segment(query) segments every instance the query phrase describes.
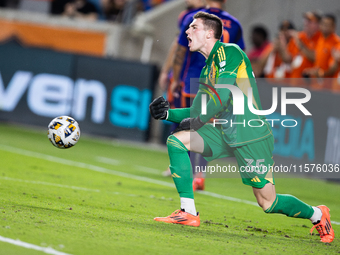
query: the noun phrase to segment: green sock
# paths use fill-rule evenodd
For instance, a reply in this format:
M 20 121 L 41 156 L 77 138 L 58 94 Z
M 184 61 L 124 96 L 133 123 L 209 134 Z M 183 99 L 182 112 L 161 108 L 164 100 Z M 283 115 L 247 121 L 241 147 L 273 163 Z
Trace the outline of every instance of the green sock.
M 302 218 L 307 219 L 311 218 L 314 212 L 312 206 L 308 205 L 295 197 L 291 195 L 285 194 L 277 194 L 275 200 L 271 206 L 271 207 L 264 211 L 267 213 L 279 213 L 284 214 L 290 217 Z
M 170 135 L 167 140 L 167 144 L 170 161 L 170 169 L 175 185 L 180 197 L 190 198 L 194 199 L 192 184 L 193 181 L 192 174 L 190 158 L 189 159 L 188 151 L 181 141 L 174 136 Z

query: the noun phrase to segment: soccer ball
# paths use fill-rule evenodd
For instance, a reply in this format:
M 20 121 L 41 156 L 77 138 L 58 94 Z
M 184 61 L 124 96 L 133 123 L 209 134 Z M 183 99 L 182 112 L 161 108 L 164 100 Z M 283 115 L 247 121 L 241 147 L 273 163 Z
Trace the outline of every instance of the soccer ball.
M 71 117 L 67 116 L 61 116 L 55 118 L 49 123 L 48 128 L 48 137 L 50 141 L 54 146 L 58 148 L 63 149 L 69 148 L 75 145 L 78 141 L 80 137 L 80 130 L 79 125 L 76 120 Z

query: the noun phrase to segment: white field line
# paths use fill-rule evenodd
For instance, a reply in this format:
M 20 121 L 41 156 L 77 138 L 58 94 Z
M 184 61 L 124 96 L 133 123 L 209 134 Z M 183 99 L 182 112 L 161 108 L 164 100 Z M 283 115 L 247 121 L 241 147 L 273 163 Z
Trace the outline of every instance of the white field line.
M 173 188 L 175 185 L 171 183 L 157 180 L 150 178 L 139 176 L 110 169 L 80 162 L 65 159 L 45 154 L 30 151 L 5 145 L 0 145 L 0 150 L 2 150 L 22 155 L 41 159 L 70 166 L 73 166 L 90 170 L 103 173 L 106 173 L 126 178 L 134 179 L 135 180 L 142 181 L 154 184 L 157 184 Z
M 97 166 L 80 162 L 65 159 L 52 156 L 45 154 L 30 151 L 5 145 L 0 145 L 0 150 L 1 150 L 18 154 L 37 158 L 67 165 L 72 166 L 83 168 L 90 170 L 99 172 L 106 173 L 118 176 L 146 182 L 160 185 L 173 188 L 176 186 L 171 183 L 163 181 L 156 180 L 151 178 L 139 176 L 135 175 L 114 170 L 112 170 Z M 258 204 L 254 202 L 246 200 L 236 198 L 222 195 L 211 192 L 205 191 L 201 191 L 198 193 L 205 195 L 230 201 L 238 202 L 251 205 L 258 206 Z M 332 221 L 332 224 L 340 225 L 340 222 Z
M 92 189 L 74 186 L 65 185 L 53 183 L 37 181 L 27 180 L 19 179 L 15 178 L 7 177 L 0 176 L 0 180 L 5 180 L 17 182 L 22 182 L 36 184 L 42 185 L 59 187 L 64 188 L 80 190 L 84 191 L 97 192 L 101 192 L 101 190 L 96 189 Z M 139 196 L 135 194 L 130 194 L 118 192 L 113 192 L 107 191 L 108 194 L 121 195 L 131 196 L 134 197 Z
M 30 183 L 44 185 L 50 186 L 54 186 L 63 188 L 67 188 L 79 190 L 88 191 L 96 192 L 100 192 L 100 190 L 96 189 L 91 189 L 80 187 L 75 186 L 71 186 L 59 184 L 52 183 L 39 181 L 25 180 L 14 178 L 7 177 L 1 176 L 0 175 L 0 179 L 13 181 L 20 182 Z
M 113 165 L 119 165 L 123 163 L 119 160 L 109 158 L 103 157 L 98 156 L 97 158 L 96 156 L 96 160 L 99 162 L 108 164 Z
M 32 244 L 28 243 L 18 240 L 16 240 L 0 236 L 0 241 L 12 244 L 18 246 L 43 252 L 47 254 L 58 255 L 71 255 L 69 254 L 52 249 L 54 248 L 48 247 L 42 247 Z
M 46 182 L 37 181 L 25 180 L 14 178 L 0 176 L 0 179 L 18 182 L 22 182 L 36 184 L 65 188 L 95 192 L 101 192 L 100 190 L 96 189 L 92 189 L 74 186 L 64 185 Z M 206 191 L 195 191 L 198 193 L 226 200 L 234 201 L 257 206 L 257 203 L 249 201 L 231 197 L 218 194 Z M 107 193 L 118 195 L 125 195 L 133 197 L 134 197 L 138 196 L 135 194 L 125 194 L 118 192 L 109 192 Z M 339 225 L 340 225 L 340 222 L 332 221 L 332 224 Z
M 155 174 L 159 175 L 160 173 L 161 172 L 157 169 L 152 168 L 148 167 L 141 166 L 137 165 L 134 165 L 134 167 L 135 169 L 140 171 L 143 172 L 148 173 Z

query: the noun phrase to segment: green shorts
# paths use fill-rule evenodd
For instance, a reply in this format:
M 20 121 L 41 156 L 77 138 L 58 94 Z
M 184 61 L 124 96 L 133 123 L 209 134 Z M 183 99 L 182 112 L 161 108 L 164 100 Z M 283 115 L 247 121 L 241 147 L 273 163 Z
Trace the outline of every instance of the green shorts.
M 257 188 L 262 188 L 269 182 L 275 185 L 272 169 L 274 162 L 272 154 L 274 147 L 274 139 L 272 135 L 263 140 L 237 147 L 231 147 L 224 141 L 222 132 L 220 129 L 216 128 L 209 124 L 206 124 L 196 132 L 203 138 L 205 146 L 203 156 L 207 161 L 211 161 L 215 159 L 230 157 L 235 157 L 237 161 L 241 177 L 244 184 Z

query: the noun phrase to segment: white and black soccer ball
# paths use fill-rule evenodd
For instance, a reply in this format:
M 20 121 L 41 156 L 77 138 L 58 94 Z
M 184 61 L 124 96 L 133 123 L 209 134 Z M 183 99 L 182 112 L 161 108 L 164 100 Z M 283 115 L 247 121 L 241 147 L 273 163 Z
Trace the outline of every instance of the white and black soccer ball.
M 69 148 L 75 145 L 78 141 L 80 137 L 80 130 L 79 125 L 76 120 L 71 117 L 67 116 L 61 116 L 55 118 L 49 123 L 48 128 L 48 137 L 50 141 L 54 146 L 58 148 L 63 149 Z

